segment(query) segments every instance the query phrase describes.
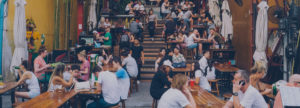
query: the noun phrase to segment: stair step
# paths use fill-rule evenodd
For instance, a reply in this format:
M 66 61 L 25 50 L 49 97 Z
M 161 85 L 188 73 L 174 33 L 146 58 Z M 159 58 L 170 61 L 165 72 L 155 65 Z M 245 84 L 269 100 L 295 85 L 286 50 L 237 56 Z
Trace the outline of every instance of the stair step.
M 164 44 L 166 42 L 162 41 L 144 41 L 143 44 L 148 44 L 146 43 L 151 44 L 158 44 L 156 43 L 160 44 Z
M 153 64 L 145 64 L 141 67 L 144 68 L 155 68 L 155 65 Z
M 145 57 L 145 59 L 155 59 L 156 61 L 157 57 Z

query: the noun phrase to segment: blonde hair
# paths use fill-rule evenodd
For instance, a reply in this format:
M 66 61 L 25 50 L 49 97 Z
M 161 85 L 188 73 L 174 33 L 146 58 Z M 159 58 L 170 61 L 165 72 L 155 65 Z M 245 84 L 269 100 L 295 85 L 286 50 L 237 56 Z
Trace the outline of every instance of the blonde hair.
M 86 51 L 84 50 L 82 51 L 77 55 L 83 56 L 81 57 L 86 57 Z
M 254 65 L 251 69 L 251 74 L 261 73 L 264 72 L 264 74 L 267 70 L 265 62 L 261 61 L 256 61 Z
M 186 83 L 188 81 L 188 77 L 182 74 L 176 74 L 173 78 L 172 82 L 171 87 L 174 88 L 181 90 L 182 90 L 183 87 Z

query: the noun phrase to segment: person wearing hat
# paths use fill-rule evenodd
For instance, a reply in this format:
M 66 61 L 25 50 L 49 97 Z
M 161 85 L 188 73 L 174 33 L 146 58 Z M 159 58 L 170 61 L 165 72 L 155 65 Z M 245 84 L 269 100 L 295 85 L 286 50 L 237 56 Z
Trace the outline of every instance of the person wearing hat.
M 160 98 L 164 93 L 166 91 L 170 88 L 172 80 L 171 76 L 170 75 L 171 69 L 173 69 L 172 63 L 168 60 L 167 60 L 165 61 L 164 61 L 163 65 L 159 67 L 159 69 L 157 73 L 156 73 L 152 79 L 151 85 L 150 88 L 150 93 L 153 98 L 157 100 L 161 99 Z

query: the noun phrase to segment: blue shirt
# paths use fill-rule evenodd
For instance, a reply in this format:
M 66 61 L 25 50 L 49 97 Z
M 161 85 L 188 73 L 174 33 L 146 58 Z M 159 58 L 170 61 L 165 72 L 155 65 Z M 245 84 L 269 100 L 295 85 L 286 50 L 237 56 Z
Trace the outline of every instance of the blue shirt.
M 125 69 L 121 68 L 122 69 L 119 69 L 116 73 L 117 78 L 120 79 L 124 79 L 129 78 L 129 76 Z

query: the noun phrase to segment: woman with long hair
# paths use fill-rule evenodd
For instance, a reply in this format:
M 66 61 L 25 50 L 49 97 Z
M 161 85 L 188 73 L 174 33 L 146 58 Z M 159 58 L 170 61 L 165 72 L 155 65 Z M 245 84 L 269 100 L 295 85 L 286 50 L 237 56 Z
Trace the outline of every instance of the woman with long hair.
M 196 104 L 192 95 L 188 87 L 188 77 L 182 74 L 176 74 L 173 78 L 172 85 L 171 83 L 171 88 L 169 89 L 164 93 L 159 101 L 158 106 L 158 108 L 196 108 Z
M 251 69 L 250 82 L 250 84 L 254 87 L 263 95 L 265 95 L 271 93 L 272 90 L 270 89 L 265 89 L 265 87 L 263 87 L 262 83 L 259 82 L 261 82 L 260 79 L 262 79 L 265 75 L 267 71 L 266 65 L 265 62 L 261 61 L 256 61 L 254 65 Z
M 64 89 L 64 88 L 72 86 L 73 82 L 73 72 L 71 72 L 71 76 L 69 81 L 68 82 L 64 80 L 63 75 L 63 74 L 65 71 L 65 65 L 63 64 L 58 64 L 55 69 L 51 76 L 49 83 L 49 86 L 48 91 L 54 91 L 58 89 Z
M 15 92 L 15 100 L 17 103 L 17 97 L 28 98 L 33 98 L 39 95 L 40 95 L 40 89 L 37 77 L 36 77 L 32 71 L 28 71 L 30 70 L 29 64 L 28 66 L 28 61 L 25 60 L 24 62 L 23 60 L 20 66 L 20 70 L 18 71 L 19 73 L 20 79 L 17 84 L 18 85 L 22 84 L 24 81 L 28 87 L 29 91 L 23 92 Z
M 166 54 L 166 49 L 165 48 L 161 48 L 158 56 L 155 62 L 155 72 L 159 71 L 158 70 L 158 66 L 159 67 L 161 66 L 159 64 Z
M 154 41 L 155 27 L 156 29 L 157 23 L 157 15 L 153 13 L 153 10 L 151 9 L 150 8 L 149 13 L 147 20 L 146 20 L 148 24 L 148 29 L 150 36 L 152 40 L 153 41 Z
M 203 71 L 200 67 L 200 66 L 199 62 L 195 62 L 192 67 L 195 73 L 195 83 L 197 84 L 202 88 L 208 91 L 211 91 L 211 87 L 206 77 L 207 76 L 207 72 Z
M 153 98 L 157 100 L 159 100 L 164 93 L 169 89 L 172 81 L 172 79 L 169 74 L 169 71 L 170 73 L 172 67 L 170 62 L 169 64 L 165 63 L 165 64 L 159 67 L 159 71 L 155 73 L 154 78 L 153 76 L 150 88 L 150 93 Z

